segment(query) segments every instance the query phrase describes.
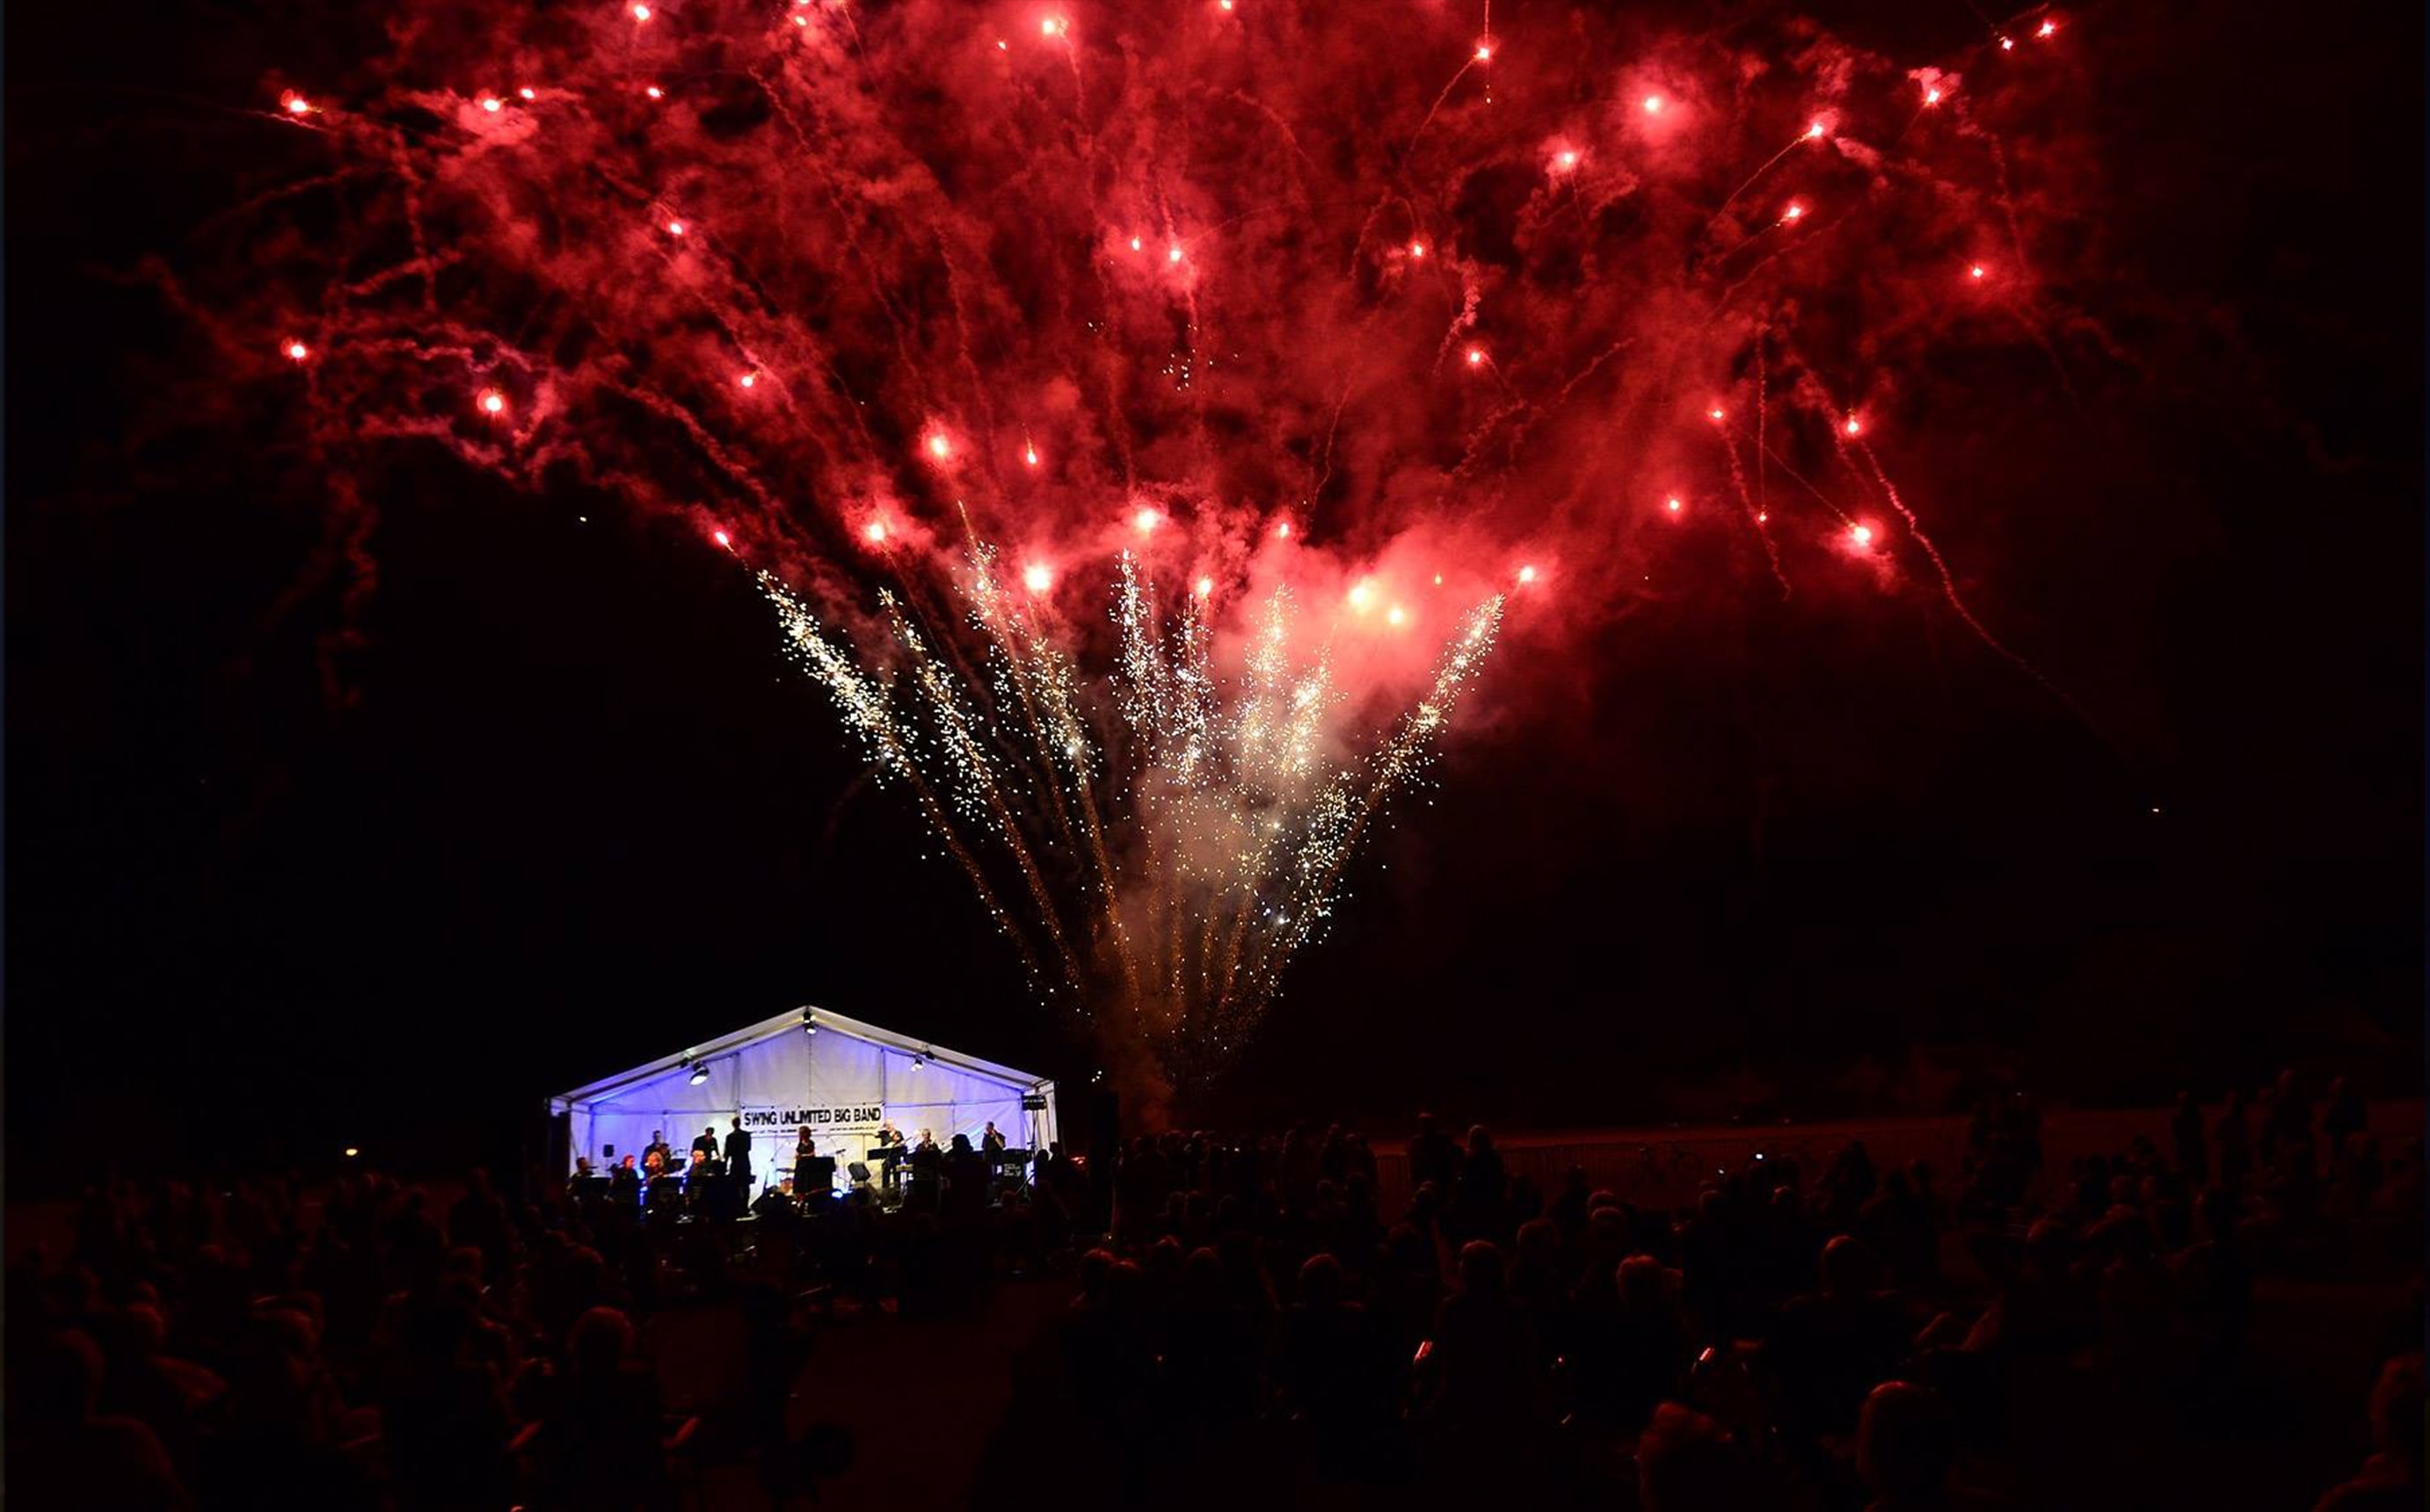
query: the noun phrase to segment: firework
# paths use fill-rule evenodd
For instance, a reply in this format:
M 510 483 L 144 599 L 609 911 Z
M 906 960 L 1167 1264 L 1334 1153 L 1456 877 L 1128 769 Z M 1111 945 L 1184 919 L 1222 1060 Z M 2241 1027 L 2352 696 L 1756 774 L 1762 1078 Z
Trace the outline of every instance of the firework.
M 2017 132 L 2027 103 L 2065 91 L 2067 29 L 2034 14 L 1953 56 L 1902 62 L 1862 51 L 1785 13 L 1721 33 L 1582 17 L 1544 35 L 1438 8 L 1377 17 L 1332 3 L 991 8 L 941 4 L 406 5 L 396 53 L 360 76 L 267 91 L 263 123 L 312 141 L 327 159 L 222 223 L 249 238 L 245 287 L 186 302 L 245 370 L 294 398 L 302 443 L 335 478 L 341 562 L 364 540 L 385 447 L 434 443 L 548 497 L 605 490 L 641 513 L 679 518 L 761 573 L 794 655 L 884 775 L 904 785 L 1045 996 L 1128 1024 L 1173 1068 L 1205 1068 L 1237 1047 L 1336 906 L 1351 858 L 1390 800 L 1415 781 L 1505 621 L 1548 648 L 1635 590 L 1650 555 L 1728 533 L 1727 576 L 1789 590 L 1802 571 L 1894 587 L 1904 558 L 1989 647 L 2032 670 L 1961 601 L 1959 571 L 1923 529 L 1936 506 L 1890 475 L 1934 354 L 1955 341 L 2018 347 L 2067 382 L 2061 332 L 2099 332 L 2049 291 L 2049 187 L 2082 172 Z
M 891 676 L 877 672 L 773 574 L 761 574 L 801 669 L 826 691 L 882 774 L 904 782 L 1027 967 L 1041 996 L 1067 1001 L 1115 1036 L 1141 1040 L 1170 1071 L 1192 1076 L 1220 1067 L 1269 1006 L 1290 960 L 1331 918 L 1345 869 L 1370 823 L 1392 797 L 1419 781 L 1437 737 L 1490 649 L 1506 603 L 1498 593 L 1465 613 L 1416 701 L 1365 756 L 1336 753 L 1338 697 L 1323 653 L 1294 664 L 1290 592 L 1278 587 L 1263 607 L 1254 650 L 1232 695 L 1211 661 L 1203 594 L 1185 594 L 1170 625 L 1128 553 L 1120 557 L 1109 611 L 1119 650 L 1102 699 L 1083 699 L 1074 660 L 1036 615 L 1001 590 L 992 550 L 974 546 L 956 591 L 975 663 L 946 654 L 896 597 L 885 598 Z M 1008 890 L 1026 899 L 1018 912 L 998 902 Z

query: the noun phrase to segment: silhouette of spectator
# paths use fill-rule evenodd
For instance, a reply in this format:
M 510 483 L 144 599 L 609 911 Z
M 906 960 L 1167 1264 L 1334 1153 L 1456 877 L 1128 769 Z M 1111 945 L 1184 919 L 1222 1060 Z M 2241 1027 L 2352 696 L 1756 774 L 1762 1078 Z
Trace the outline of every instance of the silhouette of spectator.
M 7 1402 L 9 1496 L 18 1505 L 86 1507 L 93 1512 L 150 1512 L 193 1504 L 157 1433 L 136 1419 L 98 1412 L 104 1365 L 101 1349 L 81 1330 L 62 1330 L 25 1339 L 12 1338 L 8 1348 Z
M 1962 1509 L 1989 1509 L 1997 1504 L 1989 1499 L 1956 1487 L 1956 1438 L 1954 1416 L 1940 1395 L 1927 1387 L 1892 1380 L 1874 1387 L 1864 1402 L 1857 1432 L 1856 1457 L 1858 1473 L 1874 1497 L 1867 1512 L 1958 1512 Z
M 2423 1505 L 2424 1385 L 2422 1354 L 2416 1353 L 2389 1360 L 2383 1368 L 2369 1400 L 2372 1452 L 2356 1475 L 2329 1491 L 2316 1505 L 2316 1512 L 2394 1512 L 2397 1508 L 2416 1512 Z
M 2209 1167 L 2202 1111 L 2192 1092 L 2178 1093 L 2171 1120 L 2171 1129 L 2178 1175 L 2189 1187 L 2198 1188 L 2207 1183 Z
M 2231 1092 L 2215 1130 L 2219 1150 L 2219 1175 L 2221 1184 L 2232 1190 L 2241 1190 L 2248 1181 L 2253 1168 L 2253 1136 L 2243 1092 L 2237 1090 Z
M 1645 1512 L 1739 1512 L 1743 1509 L 1773 1504 L 1763 1494 L 1763 1479 L 1723 1427 L 1709 1417 L 1674 1403 L 1665 1403 L 1640 1437 L 1636 1452 L 1640 1504 Z

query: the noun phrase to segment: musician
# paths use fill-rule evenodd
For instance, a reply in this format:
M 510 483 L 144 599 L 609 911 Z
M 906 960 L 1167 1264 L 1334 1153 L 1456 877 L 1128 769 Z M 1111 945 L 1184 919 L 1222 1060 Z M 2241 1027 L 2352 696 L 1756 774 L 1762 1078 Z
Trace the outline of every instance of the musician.
M 667 1169 L 670 1151 L 665 1144 L 655 1142 L 647 1147 L 643 1169 L 647 1176 L 654 1179 L 668 1172 Z
M 638 1204 L 641 1188 L 641 1173 L 637 1171 L 634 1156 L 627 1153 L 610 1171 L 610 1195 L 612 1199 L 629 1206 Z
M 817 1156 L 812 1134 L 807 1126 L 800 1126 L 797 1131 L 792 1185 L 796 1191 L 807 1191 L 813 1185 L 808 1163 Z
M 876 1141 L 880 1147 L 898 1147 L 905 1145 L 905 1138 L 902 1133 L 889 1119 L 881 1123 Z
M 643 1166 L 648 1167 L 652 1155 L 656 1155 L 659 1169 L 664 1169 L 672 1164 L 672 1148 L 665 1140 L 661 1130 L 654 1130 L 649 1142 L 643 1151 Z
M 742 1129 L 739 1117 L 730 1121 L 730 1131 L 724 1139 L 724 1155 L 726 1170 L 739 1188 L 747 1190 L 752 1175 L 751 1151 L 753 1135 Z
M 981 1149 L 990 1159 L 1004 1151 L 1007 1144 L 1006 1137 L 990 1120 L 986 1124 L 981 1139 Z
M 720 1144 L 712 1124 L 705 1127 L 702 1133 L 691 1141 L 691 1150 L 714 1160 L 720 1156 Z

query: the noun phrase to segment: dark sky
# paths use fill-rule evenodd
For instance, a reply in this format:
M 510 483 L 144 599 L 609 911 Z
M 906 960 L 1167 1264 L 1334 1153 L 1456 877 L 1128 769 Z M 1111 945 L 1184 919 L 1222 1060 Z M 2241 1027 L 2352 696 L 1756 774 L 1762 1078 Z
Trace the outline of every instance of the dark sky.
M 2239 6 L 2126 17 L 2092 10 L 2124 58 L 2100 89 L 2105 175 L 2135 189 L 2101 231 L 2188 326 L 2154 335 L 2171 354 L 2233 351 L 2217 372 L 2091 408 L 1986 414 L 1975 490 L 2004 526 L 1977 602 L 2091 711 L 2101 735 L 1972 641 L 1927 594 L 1846 605 L 1653 606 L 1577 660 L 1553 710 L 1474 731 L 1359 870 L 1339 929 L 1297 968 L 1259 1045 L 1203 1105 L 1221 1117 L 1341 1109 L 1380 1120 L 1424 1102 L 1516 1122 L 1628 1121 L 1681 1087 L 1956 1043 L 2015 1052 L 2040 1082 L 2083 1096 L 2146 1096 L 2304 1049 L 2405 1084 L 2421 1065 L 2421 17 L 2401 8 Z M 38 1169 L 94 1124 L 156 1128 L 160 1146 L 324 1153 L 341 1143 L 447 1159 L 493 1138 L 545 1093 L 807 1000 L 1020 1064 L 1069 1068 L 957 874 L 916 858 L 916 820 L 865 779 L 818 694 L 786 671 L 764 604 L 689 537 L 572 496 L 534 499 L 436 460 L 391 480 L 348 703 L 325 696 L 314 640 L 341 622 L 335 603 L 278 604 L 315 532 L 311 489 L 257 464 L 250 437 L 132 448 L 186 346 L 158 297 L 110 276 L 233 199 L 243 142 L 213 102 L 250 102 L 266 58 L 305 70 L 313 30 L 281 15 L 81 6 L 13 14 L 8 42 L 8 1117 L 14 1169 Z M 1839 19 L 1878 44 L 1933 44 L 1952 23 L 1851 8 Z

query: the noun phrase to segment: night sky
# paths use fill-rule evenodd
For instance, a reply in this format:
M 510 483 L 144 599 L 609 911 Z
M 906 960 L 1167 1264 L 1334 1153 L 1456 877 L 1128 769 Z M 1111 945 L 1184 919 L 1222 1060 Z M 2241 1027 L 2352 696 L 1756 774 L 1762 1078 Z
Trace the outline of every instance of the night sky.
M 1539 1126 L 1656 1117 L 1670 1096 L 1749 1072 L 1820 1107 L 1833 1071 L 1928 1044 L 1998 1052 L 2059 1096 L 2150 1098 L 2297 1055 L 2418 1088 L 2422 900 L 2421 17 L 2398 7 L 2089 7 L 2071 25 L 2104 57 L 2088 129 L 2105 185 L 2086 232 L 2141 302 L 2109 316 L 2145 371 L 2067 400 L 1954 355 L 1937 381 L 1981 387 L 1985 403 L 1931 482 L 1987 523 L 1962 536 L 1972 604 L 2078 702 L 2089 723 L 1969 637 L 1929 591 L 1652 596 L 1560 653 L 1517 641 L 1527 697 L 1490 701 L 1359 866 L 1338 928 L 1297 965 L 1259 1042 L 1193 1109 L 1214 1120 L 1344 1113 L 1391 1127 L 1421 1103 Z M 897 792 L 874 787 L 819 693 L 787 667 L 764 602 L 695 532 L 565 487 L 536 498 L 428 451 L 387 477 L 358 645 L 326 643 L 350 619 L 332 590 L 284 599 L 319 535 L 315 485 L 244 427 L 185 424 L 198 346 L 156 292 L 120 275 L 245 192 L 265 71 L 307 76 L 367 44 L 310 8 L 78 6 L 12 15 L 8 46 L 7 1052 L 12 1180 L 60 1168 L 97 1126 L 177 1157 L 322 1158 L 345 1142 L 408 1164 L 493 1155 L 543 1095 L 807 1001 L 1050 1073 L 1080 1063 L 1024 1001 L 1014 963 Z M 1822 7 L 1868 45 L 1921 55 L 1966 33 L 1964 7 Z

